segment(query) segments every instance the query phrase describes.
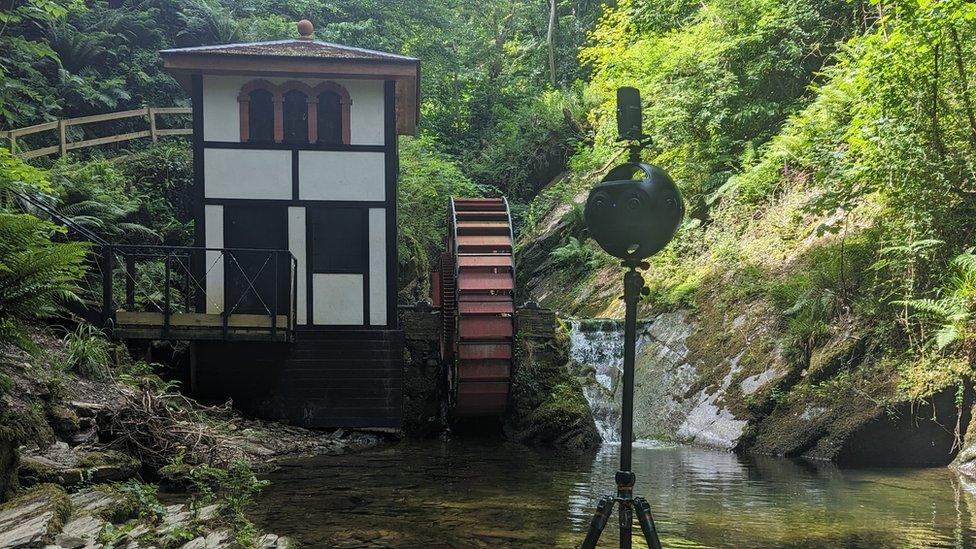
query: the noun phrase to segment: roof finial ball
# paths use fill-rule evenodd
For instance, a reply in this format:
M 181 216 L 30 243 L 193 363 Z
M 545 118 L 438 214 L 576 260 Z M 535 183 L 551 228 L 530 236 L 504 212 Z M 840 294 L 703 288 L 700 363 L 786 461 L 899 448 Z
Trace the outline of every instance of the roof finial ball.
M 299 40 L 311 40 L 314 29 L 312 22 L 306 19 L 302 19 L 297 23 L 297 27 L 299 35 Z

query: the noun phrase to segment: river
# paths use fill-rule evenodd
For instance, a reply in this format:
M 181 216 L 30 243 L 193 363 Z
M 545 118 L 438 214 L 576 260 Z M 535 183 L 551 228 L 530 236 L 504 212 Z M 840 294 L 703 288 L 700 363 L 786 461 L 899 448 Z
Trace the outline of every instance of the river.
M 267 477 L 272 481 L 252 510 L 255 521 L 263 529 L 292 537 L 308 547 L 578 547 L 599 495 L 612 491 L 619 447 L 607 444 L 597 453 L 580 456 L 538 451 L 503 442 L 483 440 L 448 441 L 406 442 L 349 455 L 320 457 L 291 461 Z M 636 493 L 649 499 L 666 547 L 976 547 L 976 498 L 949 469 L 841 469 L 826 463 L 799 462 L 780 458 L 749 457 L 692 447 L 640 443 L 634 453 L 634 468 L 638 476 Z M 610 522 L 600 547 L 616 546 L 615 523 Z

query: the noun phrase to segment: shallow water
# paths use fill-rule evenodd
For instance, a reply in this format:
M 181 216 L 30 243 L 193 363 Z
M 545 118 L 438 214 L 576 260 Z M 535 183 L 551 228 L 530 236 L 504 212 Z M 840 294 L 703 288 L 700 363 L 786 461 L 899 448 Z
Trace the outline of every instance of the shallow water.
M 594 455 L 578 456 L 539 452 L 500 442 L 457 440 L 450 442 L 406 443 L 345 456 L 330 456 L 292 461 L 268 477 L 273 482 L 255 506 L 253 517 L 263 529 L 295 538 L 307 547 L 578 547 L 598 496 L 612 491 L 618 446 L 606 446 Z M 899 469 L 843 470 L 827 464 L 813 464 L 775 458 L 750 458 L 696 448 L 649 444 L 634 449 L 634 468 L 638 476 L 636 493 L 649 499 L 666 547 L 976 547 L 975 497 L 948 469 L 903 470 Z M 616 546 L 615 522 L 609 523 L 600 547 Z

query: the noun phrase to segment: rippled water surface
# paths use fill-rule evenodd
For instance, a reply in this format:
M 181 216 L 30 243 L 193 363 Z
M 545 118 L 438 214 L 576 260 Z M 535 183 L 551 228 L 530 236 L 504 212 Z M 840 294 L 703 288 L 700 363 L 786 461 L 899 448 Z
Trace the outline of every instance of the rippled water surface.
M 291 462 L 268 478 L 273 481 L 254 510 L 255 521 L 264 529 L 296 538 L 307 547 L 525 547 L 578 547 L 598 496 L 612 491 L 618 448 L 610 445 L 594 455 L 579 456 L 543 453 L 504 443 L 476 441 L 405 443 L 346 456 L 322 457 Z M 844 470 L 825 464 L 809 464 L 774 458 L 751 458 L 694 448 L 647 445 L 635 449 L 634 468 L 638 476 L 637 493 L 649 499 L 666 547 L 976 547 L 975 498 L 954 473 L 945 469 L 907 470 Z M 610 522 L 600 547 L 616 546 L 615 525 Z

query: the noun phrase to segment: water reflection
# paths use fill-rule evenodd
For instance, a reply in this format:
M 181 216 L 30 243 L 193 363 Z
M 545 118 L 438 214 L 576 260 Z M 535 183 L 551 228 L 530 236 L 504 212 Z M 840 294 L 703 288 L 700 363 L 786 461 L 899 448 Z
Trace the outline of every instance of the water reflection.
M 254 511 L 256 522 L 266 529 L 291 536 L 310 547 L 499 547 L 573 547 L 579 545 L 598 496 L 612 491 L 618 448 L 608 445 L 594 455 L 581 456 L 541 453 L 510 444 L 478 441 L 459 441 L 404 444 L 350 456 L 321 457 L 293 462 L 269 477 L 273 482 Z M 811 464 L 773 458 L 751 458 L 693 448 L 650 444 L 635 448 L 634 466 L 638 476 L 637 493 L 649 499 L 666 547 L 970 547 L 976 543 L 970 493 L 949 470 L 939 469 L 917 470 L 841 470 L 827 464 Z M 617 537 L 611 523 L 600 546 L 613 546 Z

